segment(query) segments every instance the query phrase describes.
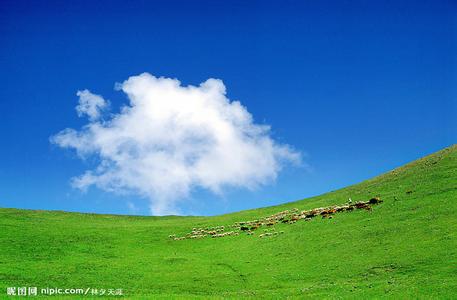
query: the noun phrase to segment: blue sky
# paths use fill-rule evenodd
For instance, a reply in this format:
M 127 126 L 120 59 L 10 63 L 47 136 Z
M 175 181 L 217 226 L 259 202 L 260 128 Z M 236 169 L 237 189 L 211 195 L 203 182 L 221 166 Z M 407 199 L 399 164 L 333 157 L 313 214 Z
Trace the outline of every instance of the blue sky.
M 75 91 L 87 89 L 108 99 L 115 110 L 128 101 L 124 93 L 114 90 L 114 84 L 144 72 L 159 76 L 177 78 L 185 85 L 197 85 L 209 78 L 220 78 L 226 86 L 228 98 L 240 101 L 254 117 L 256 123 L 271 125 L 271 137 L 281 143 L 289 144 L 302 153 L 307 167 L 286 167 L 274 182 L 252 191 L 244 189 L 226 189 L 221 197 L 197 187 L 181 208 L 183 213 L 212 215 L 292 201 L 353 184 L 455 143 L 457 135 L 456 78 L 457 5 L 451 1 L 320 1 L 96 1 L 2 1 L 0 5 L 0 105 L 2 114 L 0 120 L 0 207 L 7 207 L 124 214 L 149 214 L 148 200 L 136 195 L 115 195 L 92 187 L 85 193 L 71 187 L 70 179 L 93 167 L 95 158 L 82 161 L 72 152 L 51 144 L 48 138 L 65 128 L 81 128 L 86 122 L 74 113 L 78 100 Z

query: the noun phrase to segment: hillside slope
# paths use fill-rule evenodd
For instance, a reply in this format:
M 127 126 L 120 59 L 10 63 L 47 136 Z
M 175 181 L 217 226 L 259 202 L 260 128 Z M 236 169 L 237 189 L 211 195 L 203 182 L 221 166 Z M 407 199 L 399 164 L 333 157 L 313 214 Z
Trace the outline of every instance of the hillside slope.
M 40 287 L 120 289 L 130 298 L 217 297 L 252 297 L 275 298 L 287 296 L 294 297 L 389 297 L 396 298 L 426 297 L 453 298 L 457 293 L 457 145 L 441 151 L 362 183 L 316 197 L 277 206 L 212 217 L 143 217 L 104 215 L 10 209 L 0 209 L 0 297 L 6 296 L 6 287 Z M 354 200 L 367 200 L 379 196 L 384 202 L 370 211 L 360 210 L 335 214 L 332 219 L 315 218 L 307 222 L 301 220 L 293 224 L 278 223 L 273 227 L 285 233 L 266 238 L 259 238 L 259 233 L 217 238 L 187 239 L 178 241 L 168 238 L 170 234 L 183 235 L 193 228 L 220 225 L 227 226 L 235 222 L 263 217 L 283 210 L 296 208 L 303 210 L 345 203 L 350 198 Z

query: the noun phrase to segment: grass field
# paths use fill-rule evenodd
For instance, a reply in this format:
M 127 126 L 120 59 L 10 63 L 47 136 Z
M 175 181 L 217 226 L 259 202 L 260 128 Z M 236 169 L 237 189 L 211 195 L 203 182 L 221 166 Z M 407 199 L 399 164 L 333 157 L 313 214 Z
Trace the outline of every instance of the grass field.
M 6 287 L 38 287 L 122 289 L 125 297 L 138 299 L 159 298 L 234 298 L 249 297 L 272 298 L 385 298 L 432 298 L 449 299 L 457 297 L 457 147 L 455 145 L 365 182 L 319 196 L 278 206 L 251 210 L 213 217 L 145 217 L 105 215 L 11 209 L 0 209 L 0 298 L 6 297 Z M 263 217 L 282 210 L 296 208 L 300 210 L 345 203 L 349 197 L 355 200 L 367 200 L 376 196 L 385 201 L 370 211 L 360 210 L 335 214 L 331 220 L 317 217 L 310 221 L 275 225 L 283 234 L 266 238 L 259 238 L 260 229 L 252 236 L 247 235 L 174 241 L 167 236 L 171 234 L 183 235 L 194 227 L 229 225 L 235 222 Z

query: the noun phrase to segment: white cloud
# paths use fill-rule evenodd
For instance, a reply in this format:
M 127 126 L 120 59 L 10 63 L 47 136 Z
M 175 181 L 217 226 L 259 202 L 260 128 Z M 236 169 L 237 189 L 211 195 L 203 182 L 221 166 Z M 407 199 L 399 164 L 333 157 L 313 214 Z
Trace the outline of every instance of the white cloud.
M 80 117 L 87 115 L 91 121 L 97 120 L 100 116 L 101 111 L 105 109 L 109 106 L 109 102 L 104 100 L 101 96 L 93 94 L 89 90 L 85 90 L 76 92 L 79 97 L 79 103 L 76 107 L 77 112 Z
M 231 101 L 226 96 L 226 88 L 221 80 L 209 79 L 198 86 L 182 86 L 178 79 L 158 78 L 146 73 L 131 77 L 116 87 L 128 95 L 130 103 L 106 121 L 98 121 L 100 114 L 99 109 L 105 107 L 106 101 L 102 98 L 87 91 L 80 92 L 80 104 L 76 110 L 88 114 L 89 123 L 80 130 L 66 129 L 51 138 L 52 142 L 64 148 L 74 148 L 81 157 L 93 155 L 99 158 L 99 166 L 72 180 L 74 186 L 83 189 L 93 185 L 104 190 L 118 193 L 133 192 L 150 199 L 151 213 L 160 215 L 179 212 L 179 203 L 185 200 L 194 187 L 202 187 L 220 194 L 224 187 L 239 187 L 252 189 L 275 180 L 284 163 L 291 162 L 296 163 L 300 162 L 300 154 L 286 145 L 279 144 L 270 137 L 268 126 L 255 124 L 251 115 L 238 101 Z

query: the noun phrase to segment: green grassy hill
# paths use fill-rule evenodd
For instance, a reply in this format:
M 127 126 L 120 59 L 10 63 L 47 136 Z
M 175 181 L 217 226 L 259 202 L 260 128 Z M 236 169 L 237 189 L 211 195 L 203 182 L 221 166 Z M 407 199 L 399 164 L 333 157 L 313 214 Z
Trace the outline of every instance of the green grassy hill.
M 104 215 L 10 209 L 0 209 L 0 298 L 5 296 L 7 287 L 40 287 L 122 289 L 127 298 L 229 298 L 252 297 L 275 298 L 295 297 L 362 298 L 384 297 L 397 298 L 455 298 L 457 294 L 457 145 L 441 151 L 362 183 L 316 197 L 276 206 L 211 217 L 145 217 Z M 379 196 L 384 202 L 370 211 L 360 210 L 335 214 L 332 219 L 314 218 L 310 221 L 300 220 L 294 224 L 275 224 L 274 228 L 285 233 L 265 238 L 258 237 L 265 230 L 261 227 L 252 235 L 244 234 L 219 238 L 188 239 L 176 241 L 167 236 L 171 234 L 184 235 L 195 227 L 228 226 L 238 221 L 257 219 L 283 210 L 296 208 L 303 210 L 345 203 L 350 197 L 354 201 L 368 199 Z

